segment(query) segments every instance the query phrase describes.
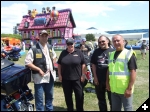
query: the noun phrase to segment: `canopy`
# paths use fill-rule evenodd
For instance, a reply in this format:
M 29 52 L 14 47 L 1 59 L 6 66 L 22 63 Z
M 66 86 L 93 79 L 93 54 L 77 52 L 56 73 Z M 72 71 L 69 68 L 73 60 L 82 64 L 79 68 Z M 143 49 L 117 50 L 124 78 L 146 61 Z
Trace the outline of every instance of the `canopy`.
M 15 45 L 19 43 L 20 45 L 21 43 L 22 42 L 18 39 L 9 37 L 5 37 L 0 39 L 4 42 L 8 41 L 9 42 L 9 46 L 10 45 L 16 44 Z

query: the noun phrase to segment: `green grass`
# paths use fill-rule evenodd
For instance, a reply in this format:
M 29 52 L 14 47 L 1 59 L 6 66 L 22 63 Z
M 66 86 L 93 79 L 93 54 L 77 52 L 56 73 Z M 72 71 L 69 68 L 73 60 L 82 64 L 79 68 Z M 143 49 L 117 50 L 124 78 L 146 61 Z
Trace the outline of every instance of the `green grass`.
M 135 88 L 133 100 L 133 109 L 134 111 L 138 109 L 149 97 L 149 51 L 147 51 L 146 59 L 144 60 L 143 61 L 139 50 L 134 51 L 137 53 L 137 64 L 138 68 L 137 71 L 137 75 L 135 83 Z M 57 111 L 64 111 L 66 110 L 66 106 L 63 91 L 61 85 L 61 83 L 55 83 L 54 92 L 54 100 L 53 102 L 54 106 L 54 110 Z M 84 99 L 84 107 L 85 111 L 99 111 L 97 98 L 95 93 L 87 93 L 84 91 L 85 94 Z M 18 61 L 14 62 L 21 65 L 25 65 L 24 64 L 25 55 L 24 55 Z M 33 82 L 32 82 L 28 84 L 29 86 L 33 91 L 32 91 L 34 95 L 34 93 Z M 94 86 L 90 84 L 87 84 L 86 88 L 88 87 L 92 87 L 94 90 Z M 57 56 L 59 56 L 60 52 L 61 51 L 56 51 Z M 75 106 L 75 100 L 73 95 L 74 103 Z M 34 103 L 34 100 L 30 102 Z

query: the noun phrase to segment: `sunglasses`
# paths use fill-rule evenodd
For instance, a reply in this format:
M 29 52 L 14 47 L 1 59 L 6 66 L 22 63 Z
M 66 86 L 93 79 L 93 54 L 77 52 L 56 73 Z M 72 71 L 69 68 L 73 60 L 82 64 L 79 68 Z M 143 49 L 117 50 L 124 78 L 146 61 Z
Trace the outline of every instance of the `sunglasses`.
M 72 43 L 67 43 L 67 46 L 72 45 L 74 44 Z
M 99 41 L 99 44 L 106 42 L 104 41 Z

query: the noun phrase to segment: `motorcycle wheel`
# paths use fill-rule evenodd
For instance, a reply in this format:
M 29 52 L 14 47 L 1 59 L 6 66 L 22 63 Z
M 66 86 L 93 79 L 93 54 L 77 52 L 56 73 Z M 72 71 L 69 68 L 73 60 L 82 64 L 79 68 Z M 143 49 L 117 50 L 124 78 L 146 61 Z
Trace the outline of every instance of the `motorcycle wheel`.
M 9 58 L 8 56 L 8 60 L 11 60 L 10 56 Z
M 28 107 L 28 111 L 34 111 L 34 107 L 33 104 L 29 104 Z
M 20 59 L 18 58 L 13 58 L 13 61 L 18 61 Z

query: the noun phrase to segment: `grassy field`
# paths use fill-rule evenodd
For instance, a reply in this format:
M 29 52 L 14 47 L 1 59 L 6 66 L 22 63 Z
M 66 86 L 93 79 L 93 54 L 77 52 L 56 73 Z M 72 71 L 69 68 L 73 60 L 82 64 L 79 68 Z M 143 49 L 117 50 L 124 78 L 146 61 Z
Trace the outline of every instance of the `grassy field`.
M 144 102 L 149 98 L 149 51 L 147 51 L 146 59 L 144 60 L 142 60 L 141 56 L 140 51 L 136 50 L 137 56 L 137 66 L 138 64 L 137 75 L 135 84 L 135 88 L 133 102 L 133 109 L 134 111 L 138 109 L 143 103 Z M 55 83 L 54 92 L 54 102 L 53 100 L 54 107 L 54 111 L 66 111 L 66 106 L 64 98 L 63 89 L 62 91 L 61 83 Z M 84 107 L 85 111 L 99 111 L 97 98 L 95 93 L 87 93 L 84 91 L 85 94 L 84 99 Z M 24 64 L 25 55 L 18 60 L 20 61 L 14 62 L 21 65 L 25 65 Z M 33 90 L 33 95 L 34 93 L 33 82 L 32 82 L 28 84 L 31 89 Z M 94 90 L 94 86 L 90 84 L 86 84 L 88 85 L 84 88 L 92 87 Z M 59 55 L 60 51 L 56 51 L 58 57 Z M 31 102 L 34 103 L 34 100 Z M 74 99 L 74 96 L 73 97 Z

